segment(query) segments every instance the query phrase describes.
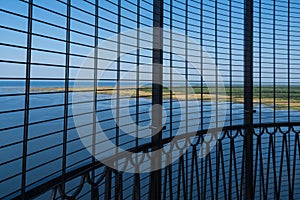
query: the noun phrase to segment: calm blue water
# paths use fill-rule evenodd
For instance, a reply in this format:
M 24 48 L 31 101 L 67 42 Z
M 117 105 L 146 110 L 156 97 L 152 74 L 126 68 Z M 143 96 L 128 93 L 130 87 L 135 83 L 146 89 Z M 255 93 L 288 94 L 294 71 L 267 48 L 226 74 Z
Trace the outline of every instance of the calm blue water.
M 35 109 L 30 110 L 29 117 L 29 137 L 27 155 L 27 184 L 31 188 L 51 178 L 61 175 L 62 161 L 61 157 L 62 155 L 63 129 L 64 121 L 62 118 L 64 115 L 64 106 L 55 106 L 55 107 Z M 24 95 L 19 95 L 15 96 L 0 96 L 0 112 L 11 110 L 17 110 L 14 112 L 0 114 L 0 155 L 1 159 L 0 166 L 0 198 L 19 189 L 21 185 L 21 178 L 20 174 L 22 170 L 22 149 L 24 114 L 22 110 L 24 107 Z M 72 116 L 68 121 L 69 128 L 67 138 L 68 142 L 67 147 L 67 168 L 70 170 L 90 162 L 91 156 L 79 139 Z M 111 103 L 108 96 L 104 95 L 98 95 L 99 102 L 97 106 L 99 110 L 98 114 L 98 118 L 101 122 L 101 127 L 106 130 L 106 134 L 114 140 L 115 130 L 115 125 L 110 108 Z M 30 108 L 36 108 L 43 106 L 60 105 L 64 103 L 64 93 L 57 93 L 55 94 L 34 94 L 30 96 Z M 6 82 L 0 81 L 0 95 L 11 93 L 19 94 L 23 93 L 24 82 Z M 150 117 L 148 112 L 151 106 L 151 100 L 140 98 L 140 123 L 146 126 L 149 122 Z M 232 117 L 233 125 L 243 123 L 243 104 L 233 104 Z M 133 137 L 127 135 L 121 132 L 120 145 L 126 149 L 134 146 L 135 142 Z M 64 82 L 43 83 L 41 82 L 33 82 L 31 87 L 64 87 Z M 203 128 L 206 129 L 210 121 L 210 102 L 204 102 L 204 123 Z M 263 105 L 263 122 L 273 122 L 273 110 Z M 181 113 L 179 109 L 173 109 L 173 134 L 176 134 Z M 276 117 L 278 121 L 287 121 L 288 112 L 284 110 L 276 112 Z M 167 113 L 166 129 L 163 133 L 166 138 L 170 135 L 170 112 Z M 130 111 L 132 119 L 135 120 L 135 100 L 130 100 Z M 300 115 L 299 111 L 291 111 L 291 117 L 292 121 L 296 121 Z M 166 100 L 163 105 L 167 111 L 170 106 L 170 102 Z M 229 125 L 229 110 L 227 110 L 227 120 L 225 125 Z M 145 143 L 151 141 L 148 139 L 139 140 L 140 143 Z M 179 107 L 178 102 L 173 102 L 173 108 Z M 258 122 L 259 113 L 255 113 L 255 120 Z M 15 143 L 16 144 L 5 148 L 4 145 Z M 39 164 L 48 162 L 48 164 L 40 167 Z M 72 115 L 72 109 L 69 107 L 69 114 Z M 42 123 L 38 122 L 53 119 Z M 197 114 L 190 116 L 199 116 Z M 72 100 L 70 95 L 69 101 Z M 111 86 L 111 83 L 106 84 Z
M 52 87 L 63 87 L 65 86 L 65 82 L 63 81 L 48 81 L 50 80 L 44 81 L 37 81 L 33 80 L 31 81 L 30 82 L 30 86 L 33 87 L 39 87 L 43 88 Z M 7 89 L 20 89 L 25 88 L 25 81 L 1 81 L 0 79 L 0 89 L 4 90 Z M 104 82 L 100 82 L 99 81 L 98 86 L 114 86 L 115 84 L 115 83 L 110 81 L 106 81 Z M 80 84 L 83 86 L 90 86 L 92 82 L 88 82 L 84 83 L 84 82 Z M 74 85 L 74 81 L 70 81 L 69 83 L 69 87 L 71 87 Z M 132 83 L 128 83 L 124 85 L 135 85 Z

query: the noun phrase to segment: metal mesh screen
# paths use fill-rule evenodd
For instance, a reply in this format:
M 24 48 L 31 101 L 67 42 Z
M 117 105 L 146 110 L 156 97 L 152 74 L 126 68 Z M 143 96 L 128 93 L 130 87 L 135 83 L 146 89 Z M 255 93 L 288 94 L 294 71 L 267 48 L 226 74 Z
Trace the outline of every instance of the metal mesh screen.
M 173 194 L 178 198 L 242 198 L 243 192 L 245 160 L 244 137 L 245 113 L 253 113 L 255 134 L 253 149 L 254 171 L 253 187 L 257 189 L 255 195 L 266 198 L 269 193 L 280 198 L 280 188 L 276 185 L 261 189 L 265 183 L 263 179 L 276 183 L 276 165 L 280 167 L 280 178 L 283 169 L 288 180 L 283 180 L 282 186 L 289 186 L 290 190 L 282 195 L 294 195 L 294 187 L 298 186 L 296 169 L 298 165 L 296 161 L 299 153 L 299 135 L 290 123 L 299 123 L 299 75 L 300 37 L 299 33 L 300 3 L 296 0 L 277 0 L 272 1 L 254 0 L 253 5 L 253 39 L 249 44 L 254 49 L 248 49 L 245 30 L 247 19 L 246 4 L 253 1 L 223 0 L 167 0 L 161 1 L 131 0 L 55 0 L 0 1 L 0 198 L 9 199 L 16 197 L 25 199 L 26 195 L 36 196 L 44 188 L 54 189 L 43 195 L 58 199 L 74 192 L 77 199 L 87 199 L 94 195 L 100 198 L 141 199 L 151 193 L 149 186 L 153 186 L 152 173 L 138 174 L 122 173 L 103 167 L 91 154 L 100 155 L 105 151 L 98 151 L 99 133 L 104 133 L 114 144 L 127 150 L 145 152 L 157 145 L 151 134 L 157 129 L 153 124 L 163 123 L 158 145 L 164 146 L 181 130 L 185 134 L 195 131 L 198 136 L 185 155 L 161 172 L 163 198 L 171 198 Z M 205 159 L 199 160 L 197 153 L 204 142 L 205 129 L 224 127 L 217 145 Z M 253 70 L 253 85 L 247 83 L 245 71 L 245 53 L 253 51 Z M 274 133 L 279 131 L 279 122 L 292 133 L 288 137 L 259 137 L 258 130 L 263 133 L 271 127 Z M 263 176 L 264 161 L 268 160 L 267 165 L 273 173 L 271 178 Z M 157 108 L 152 108 L 153 101 L 161 103 L 162 113 L 153 118 Z M 245 99 L 248 85 L 253 91 L 253 99 Z M 157 40 L 153 26 L 164 28 Z M 79 181 L 90 184 L 82 186 L 80 194 L 75 192 Z M 254 111 L 246 109 L 246 102 L 253 102 Z M 87 137 L 93 142 L 87 147 L 83 141 Z M 79 117 L 87 120 L 79 125 L 76 121 Z M 76 106 L 81 106 L 80 112 L 73 113 Z M 263 149 L 269 157 L 259 156 Z M 91 98 L 77 98 L 76 93 Z M 153 80 L 163 81 L 159 87 Z M 282 160 L 275 159 L 278 151 Z M 161 74 L 154 74 L 159 67 Z M 163 65 L 154 69 L 154 64 Z M 80 70 L 85 76 L 79 77 Z M 226 92 L 221 94 L 221 88 Z M 225 119 L 222 125 L 222 115 Z

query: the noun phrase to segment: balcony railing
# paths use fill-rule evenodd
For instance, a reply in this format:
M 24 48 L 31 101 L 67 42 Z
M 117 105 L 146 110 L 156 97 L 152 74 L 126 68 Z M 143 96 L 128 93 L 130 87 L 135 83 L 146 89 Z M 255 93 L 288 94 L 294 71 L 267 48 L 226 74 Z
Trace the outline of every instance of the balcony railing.
M 247 168 L 245 168 L 245 152 L 244 139 L 245 135 L 244 126 L 233 126 L 231 127 L 224 127 L 222 132 L 219 136 L 216 147 L 205 158 L 199 158 L 199 150 L 201 146 L 206 145 L 204 138 L 207 130 L 199 131 L 193 141 L 190 140 L 190 134 L 186 134 L 182 136 L 187 142 L 191 142 L 191 146 L 186 153 L 171 165 L 163 169 L 161 180 L 162 193 L 160 194 L 163 199 L 242 199 L 245 191 L 244 185 Z M 255 199 L 299 199 L 300 193 L 297 189 L 300 185 L 300 123 L 280 123 L 278 124 L 256 124 L 253 131 L 254 139 L 254 153 L 253 164 L 254 162 L 253 181 L 254 195 Z M 26 199 L 36 198 L 45 199 L 86 199 L 90 198 L 95 199 L 140 199 L 149 197 L 150 173 L 135 174 L 116 171 L 98 162 L 69 171 L 64 178 L 57 177 L 27 191 L 25 195 Z M 133 151 L 142 152 L 147 152 L 152 149 L 151 143 L 142 145 L 137 149 L 133 149 Z M 176 143 L 165 155 L 172 156 L 172 152 L 181 149 Z M 132 157 L 120 157 L 121 162 L 133 162 Z M 174 138 L 167 138 L 163 140 L 164 145 L 168 143 Z M 65 193 L 62 189 L 63 185 L 67 185 Z M 15 199 L 21 199 L 21 196 L 16 196 Z M 94 176 L 94 181 L 90 178 Z
M 296 0 L 134 0 L 55 0 L 11 0 L 0 3 L 0 199 L 156 199 L 300 199 L 300 66 L 300 3 Z M 108 150 L 101 139 L 105 136 L 115 145 L 133 153 L 145 153 L 140 157 L 133 157 L 119 150 L 103 159 L 96 157 Z M 151 161 L 151 169 L 134 173 L 157 149 L 163 152 Z M 165 164 L 165 160 L 172 160 L 166 167 L 156 168 Z M 99 146 L 104 147 L 101 152 L 96 152 Z M 206 157 L 201 154 L 203 148 L 207 153 Z M 174 159 L 173 154 L 182 155 Z M 117 169 L 106 163 L 117 165 Z

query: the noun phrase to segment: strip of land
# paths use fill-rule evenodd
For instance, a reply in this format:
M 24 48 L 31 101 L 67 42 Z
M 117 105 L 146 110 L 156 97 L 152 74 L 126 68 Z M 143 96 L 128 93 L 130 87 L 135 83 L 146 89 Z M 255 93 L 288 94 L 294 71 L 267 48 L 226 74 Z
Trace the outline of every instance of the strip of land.
M 169 88 L 163 88 L 163 98 L 166 100 L 172 99 L 183 100 L 192 100 L 213 101 L 215 100 L 224 102 L 243 103 L 244 101 L 243 95 L 245 90 L 241 86 L 225 87 L 225 90 L 223 94 L 215 95 L 213 91 L 205 87 L 201 88 L 196 86 L 188 90 L 187 91 L 185 87 L 179 86 L 177 87 L 173 87 L 171 92 Z M 273 108 L 275 104 L 276 110 L 287 110 L 290 104 L 290 109 L 299 110 L 300 112 L 300 87 L 290 87 L 289 89 L 285 86 L 273 88 L 274 87 L 253 87 L 253 100 L 256 105 L 260 103 L 264 105 Z M 152 98 L 152 88 L 147 86 L 136 89 L 135 87 L 127 86 L 123 86 L 119 88 L 119 93 L 120 97 L 126 97 L 135 98 L 138 96 L 142 98 Z M 65 88 L 61 87 L 35 87 L 31 88 L 31 92 L 65 92 Z M 110 86 L 104 86 L 102 87 L 97 87 L 97 94 L 108 95 L 112 95 L 116 94 L 118 90 L 114 87 Z M 70 87 L 68 92 L 93 92 L 95 88 L 91 87 Z

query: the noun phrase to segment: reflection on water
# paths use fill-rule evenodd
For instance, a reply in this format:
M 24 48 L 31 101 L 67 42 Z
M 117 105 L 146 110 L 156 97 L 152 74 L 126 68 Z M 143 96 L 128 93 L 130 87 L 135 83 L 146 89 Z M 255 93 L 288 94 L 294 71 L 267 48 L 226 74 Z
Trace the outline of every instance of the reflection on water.
M 62 161 L 62 151 L 64 116 L 64 93 L 50 94 L 32 94 L 30 97 L 30 107 L 35 109 L 30 110 L 29 115 L 29 135 L 27 158 L 27 184 L 31 188 L 54 177 L 61 175 Z M 21 174 L 22 170 L 21 165 L 23 132 L 24 114 L 24 95 L 18 96 L 8 96 L 0 98 L 0 143 L 1 153 L 0 180 L 9 179 L 0 183 L 0 197 L 10 193 L 19 189 L 21 185 Z M 78 137 L 72 116 L 68 119 L 67 150 L 67 171 L 90 162 L 91 156 L 82 144 Z M 111 103 L 108 95 L 98 95 L 98 110 L 97 115 L 102 129 L 106 130 L 106 134 L 114 141 L 115 129 L 115 122 L 110 109 Z M 232 106 L 232 119 L 228 109 L 226 119 L 225 126 L 230 125 L 230 118 L 232 121 L 232 125 L 243 124 L 243 104 L 234 103 Z M 151 100 L 140 98 L 139 103 L 139 116 L 140 124 L 144 126 L 149 125 Z M 173 101 L 172 119 L 173 135 L 176 134 L 181 113 L 178 102 Z M 196 124 L 200 128 L 207 129 L 210 122 L 211 108 L 210 102 L 203 102 L 203 125 Z M 135 138 L 130 136 L 126 135 L 121 130 L 120 137 L 120 145 L 125 149 L 135 146 Z M 166 129 L 163 133 L 164 138 L 170 136 L 170 103 L 167 99 L 164 103 L 164 107 L 167 111 Z M 274 117 L 274 113 L 272 109 L 262 106 L 262 122 L 273 122 Z M 285 110 L 276 111 L 276 122 L 286 122 L 288 118 L 288 112 Z M 133 120 L 136 120 L 135 107 L 136 102 L 133 98 L 130 102 L 130 113 Z M 0 93 L 22 93 L 22 89 L 1 88 Z M 291 121 L 296 121 L 299 115 L 299 111 L 291 111 Z M 229 159 L 229 141 L 228 146 L 224 146 L 225 161 Z M 189 108 L 190 118 L 200 115 L 192 112 L 193 108 Z M 150 138 L 140 139 L 139 144 L 150 142 Z M 259 111 L 254 115 L 255 123 L 259 123 Z M 240 151 L 238 151 L 236 157 L 241 161 Z M 15 110 L 15 112 L 2 113 L 7 110 Z M 69 106 L 69 117 L 72 113 L 71 106 Z M 241 146 L 241 137 L 239 141 L 234 141 Z M 14 143 L 14 145 L 6 147 L 3 146 Z M 277 145 L 279 152 L 282 145 Z M 277 142 L 280 144 L 282 140 L 278 138 Z M 42 166 L 38 166 L 42 163 L 48 163 Z M 262 150 L 269 151 L 267 147 Z M 215 157 L 214 152 L 210 156 Z M 37 108 L 43 106 L 47 108 Z M 237 163 L 239 168 L 241 163 Z M 191 125 L 192 120 L 188 123 Z M 285 177 L 283 181 L 287 181 Z M 258 111 L 260 109 L 254 108 Z M 49 121 L 46 120 L 53 119 Z M 43 123 L 38 122 L 43 121 Z M 210 164 L 215 165 L 215 163 Z

